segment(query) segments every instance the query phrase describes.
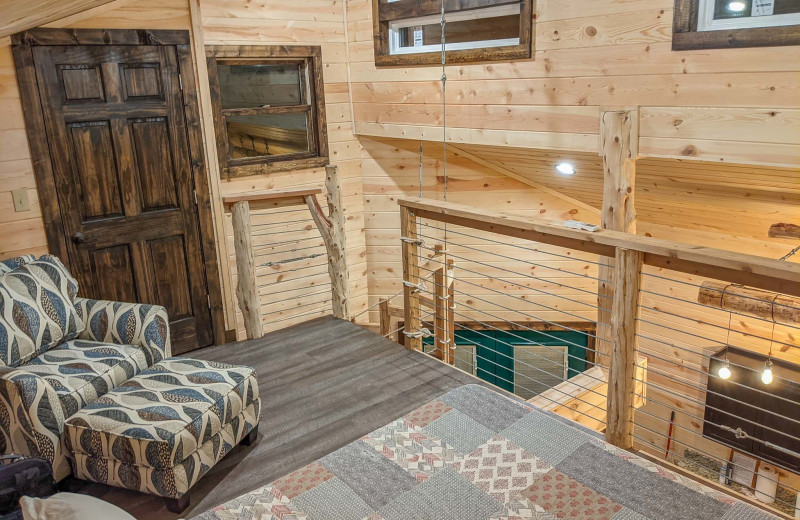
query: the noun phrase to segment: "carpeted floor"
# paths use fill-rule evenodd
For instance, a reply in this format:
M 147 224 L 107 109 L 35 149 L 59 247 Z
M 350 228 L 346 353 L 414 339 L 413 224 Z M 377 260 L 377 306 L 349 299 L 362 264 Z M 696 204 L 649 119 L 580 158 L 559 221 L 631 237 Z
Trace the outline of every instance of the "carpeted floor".
M 576 518 L 591 520 L 712 520 L 769 520 L 775 517 L 610 445 L 595 436 L 539 410 L 513 400 L 481 386 L 467 385 L 449 392 L 385 426 L 299 470 L 196 517 L 195 520 L 271 519 L 292 520 L 407 520 L 411 519 L 498 520 Z

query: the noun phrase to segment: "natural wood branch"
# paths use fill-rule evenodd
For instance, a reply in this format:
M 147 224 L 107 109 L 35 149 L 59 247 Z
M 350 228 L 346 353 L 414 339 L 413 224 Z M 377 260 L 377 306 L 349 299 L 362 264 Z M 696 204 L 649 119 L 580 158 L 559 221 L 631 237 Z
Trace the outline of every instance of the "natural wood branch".
M 800 225 L 785 223 L 778 223 L 771 226 L 767 235 L 771 238 L 795 238 L 800 239 Z
M 349 271 L 346 255 L 346 249 L 345 218 L 342 200 L 341 186 L 338 173 L 338 167 L 330 164 L 326 169 L 326 185 L 329 214 L 325 216 L 315 196 L 311 194 L 305 195 L 305 199 L 315 223 L 320 232 L 326 247 L 328 256 L 328 268 L 331 281 L 332 303 L 332 312 L 335 317 L 343 319 L 349 319 Z
M 239 201 L 232 206 L 232 218 L 237 269 L 237 285 L 236 292 L 239 305 L 243 315 L 245 328 L 248 339 L 259 338 L 263 336 L 263 324 L 256 280 L 255 262 L 252 238 L 249 203 L 245 201 Z
M 636 378 L 638 307 L 641 285 L 641 273 L 644 257 L 641 252 L 618 248 L 615 259 L 615 287 L 612 308 L 612 331 L 613 347 L 609 372 L 609 383 L 607 405 L 607 420 L 606 441 L 625 450 L 633 447 L 633 427 Z
M 609 111 L 602 113 L 601 131 L 604 178 L 604 190 L 601 214 L 601 225 L 603 229 L 635 234 L 637 217 L 634 205 L 634 199 L 636 146 L 638 142 L 638 111 Z M 610 309 L 614 288 L 614 272 L 613 257 L 599 257 L 600 264 L 598 274 L 598 326 L 597 363 L 608 367 L 611 346 Z
M 400 210 L 401 216 L 401 238 L 403 238 L 402 246 L 403 280 L 415 285 L 420 282 L 418 258 L 419 248 L 417 242 L 417 218 L 413 212 L 407 208 L 401 206 Z M 420 308 L 419 291 L 404 284 L 404 331 L 412 333 L 418 332 L 421 326 L 420 317 Z M 407 337 L 404 344 L 411 350 L 422 350 L 422 343 L 421 338 Z
M 775 322 L 796 325 L 800 324 L 800 298 L 785 295 L 748 287 L 713 281 L 702 282 L 697 301 L 702 304 L 722 309 L 751 315 Z

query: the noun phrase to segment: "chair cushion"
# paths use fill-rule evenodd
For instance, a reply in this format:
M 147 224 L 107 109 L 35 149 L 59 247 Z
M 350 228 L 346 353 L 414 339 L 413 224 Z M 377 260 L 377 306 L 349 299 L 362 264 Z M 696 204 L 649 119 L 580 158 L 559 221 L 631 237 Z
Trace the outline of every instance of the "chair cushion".
M 258 399 L 258 388 L 253 368 L 213 362 L 172 357 L 160 362 L 112 390 L 68 419 L 65 424 L 66 443 L 70 451 L 142 467 L 169 468 L 176 466 L 190 456 Z
M 71 340 L 41 354 L 27 363 L 22 369 L 42 377 L 54 388 L 63 406 L 65 417 L 71 416 L 79 410 L 147 368 L 146 357 L 141 348 L 128 345 L 116 345 L 100 342 L 84 340 Z
M 0 261 L 0 275 L 4 274 L 35 260 L 37 258 L 33 255 L 22 255 L 24 256 L 15 257 Z
M 55 256 L 45 255 L 36 260 L 28 262 L 0 276 L 0 363 L 14 367 L 18 367 L 48 349 L 61 343 L 75 338 L 85 328 L 84 321 L 73 303 L 79 287 L 64 265 Z

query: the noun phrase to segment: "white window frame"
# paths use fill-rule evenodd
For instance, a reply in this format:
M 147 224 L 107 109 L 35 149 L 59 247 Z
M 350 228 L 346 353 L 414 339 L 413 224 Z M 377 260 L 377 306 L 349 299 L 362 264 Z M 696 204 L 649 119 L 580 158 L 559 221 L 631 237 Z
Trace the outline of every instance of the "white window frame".
M 437 24 L 441 22 L 441 15 L 433 15 L 394 21 L 389 23 L 389 54 L 394 55 L 400 55 L 417 54 L 441 51 L 441 44 L 401 47 L 400 30 L 410 27 Z M 521 3 L 457 12 L 446 13 L 446 23 L 519 14 L 521 9 Z M 445 44 L 445 50 L 450 51 L 483 48 L 490 48 L 519 45 L 521 40 L 517 37 L 504 39 L 475 41 Z
M 714 18 L 714 14 L 715 0 L 700 0 L 698 23 L 697 31 L 706 31 L 768 27 L 788 26 L 800 24 L 800 13 L 795 13 L 779 15 L 753 16 L 716 20 Z

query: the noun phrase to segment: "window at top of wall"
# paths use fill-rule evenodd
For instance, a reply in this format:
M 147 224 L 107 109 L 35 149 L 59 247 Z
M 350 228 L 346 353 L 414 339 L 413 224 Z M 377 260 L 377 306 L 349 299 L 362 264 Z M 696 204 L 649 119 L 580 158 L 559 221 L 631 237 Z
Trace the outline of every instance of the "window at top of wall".
M 531 0 L 445 0 L 445 32 L 444 37 L 448 63 L 530 58 L 532 25 Z M 440 64 L 442 47 L 441 2 L 422 0 L 374 0 L 375 57 L 377 65 L 411 65 Z
M 253 47 L 244 48 L 211 47 L 208 52 L 209 78 L 212 88 L 219 159 L 223 175 L 230 177 L 320 166 L 327 163 L 327 147 L 319 47 Z
M 728 29 L 787 26 L 800 24 L 800 0 L 701 0 L 698 21 L 698 31 L 707 31 Z
M 673 50 L 681 50 L 719 48 L 800 45 L 800 0 L 675 0 L 673 32 Z

